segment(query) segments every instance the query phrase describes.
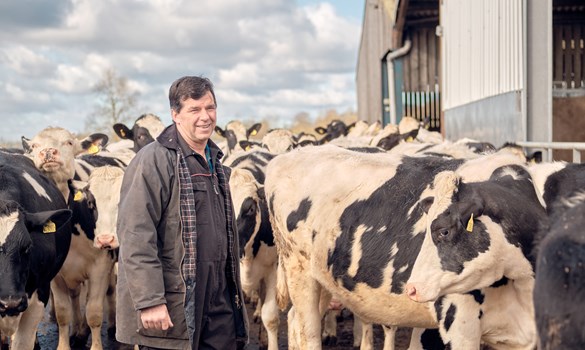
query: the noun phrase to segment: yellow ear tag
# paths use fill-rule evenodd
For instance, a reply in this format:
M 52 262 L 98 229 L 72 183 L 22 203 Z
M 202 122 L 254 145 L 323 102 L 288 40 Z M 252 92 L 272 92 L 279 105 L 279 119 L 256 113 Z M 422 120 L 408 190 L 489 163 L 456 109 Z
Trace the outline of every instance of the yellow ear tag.
M 248 151 L 252 148 L 250 146 L 246 146 L 245 151 Z
M 124 137 L 126 136 L 125 131 L 122 129 L 119 130 L 121 136 Z
M 87 150 L 89 154 L 95 154 L 99 152 L 99 148 L 96 145 L 92 144 L 88 149 L 89 150 Z
M 254 129 L 250 134 L 251 136 L 255 136 L 257 133 L 256 129 L 255 131 Z
M 406 142 L 413 142 L 414 140 L 415 139 L 411 136 L 409 136 L 406 140 Z
M 472 213 L 470 218 L 467 224 L 466 230 L 469 232 L 472 232 L 473 230 L 474 223 L 473 218 L 473 213 Z
M 80 190 L 76 191 L 75 195 L 74 196 L 74 201 L 78 201 L 76 202 L 82 201 L 83 197 L 82 191 L 78 191 Z
M 56 232 L 56 224 L 49 220 L 44 226 L 43 229 L 43 233 L 52 233 Z

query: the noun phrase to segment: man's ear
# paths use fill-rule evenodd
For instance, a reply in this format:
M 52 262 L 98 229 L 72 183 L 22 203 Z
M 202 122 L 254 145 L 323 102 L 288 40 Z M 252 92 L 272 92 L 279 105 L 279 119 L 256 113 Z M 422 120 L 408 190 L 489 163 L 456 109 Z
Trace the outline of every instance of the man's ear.
M 175 124 L 180 124 L 178 120 L 177 121 L 177 117 L 178 113 L 172 108 L 171 109 L 171 114 L 173 122 L 177 123 Z

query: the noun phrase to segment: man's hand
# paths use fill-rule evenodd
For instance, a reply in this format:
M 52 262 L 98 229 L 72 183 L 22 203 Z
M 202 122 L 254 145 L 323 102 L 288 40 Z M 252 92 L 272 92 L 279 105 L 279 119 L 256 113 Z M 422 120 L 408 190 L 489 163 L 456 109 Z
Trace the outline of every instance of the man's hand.
M 166 330 L 174 326 L 171 320 L 167 309 L 166 304 L 162 304 L 155 306 L 151 307 L 140 310 L 142 324 L 145 329 Z

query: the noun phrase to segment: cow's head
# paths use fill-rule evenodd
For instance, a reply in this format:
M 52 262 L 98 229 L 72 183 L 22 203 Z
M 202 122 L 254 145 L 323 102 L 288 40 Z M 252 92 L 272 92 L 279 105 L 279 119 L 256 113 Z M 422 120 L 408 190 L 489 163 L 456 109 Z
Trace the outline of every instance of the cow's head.
M 339 120 L 333 120 L 325 127 L 316 127 L 315 130 L 319 135 L 327 135 L 329 140 L 331 140 L 342 136 L 346 136 L 355 124 L 354 122 L 349 126 L 344 123 L 343 121 Z
M 44 129 L 31 139 L 22 136 L 22 145 L 26 155 L 30 157 L 34 162 L 36 167 L 45 173 L 57 183 L 64 183 L 65 181 L 74 177 L 75 169 L 74 158 L 78 155 L 89 149 L 96 148 L 96 144 L 102 145 L 108 140 L 103 138 L 104 134 L 93 134 L 82 140 L 77 139 L 74 134 L 65 129 L 58 127 L 49 127 Z
M 252 256 L 252 252 L 253 238 L 260 228 L 261 220 L 261 212 L 260 203 L 261 199 L 259 195 L 260 186 L 250 171 L 237 168 L 233 168 L 230 178 L 230 185 L 234 210 L 237 216 L 237 222 L 240 250 L 240 256 L 242 259 L 245 255 Z
M 253 124 L 250 128 L 246 128 L 242 122 L 238 120 L 232 120 L 226 124 L 225 130 L 218 126 L 215 127 L 215 132 L 220 136 L 226 139 L 227 143 L 227 148 L 225 154 L 228 155 L 241 148 L 240 141 L 249 140 L 250 136 L 256 135 L 263 125 L 260 123 Z
M 35 236 L 42 235 L 49 235 L 59 231 L 61 227 L 67 224 L 71 217 L 71 212 L 67 209 L 34 213 L 29 213 L 23 210 L 15 201 L 0 201 L 0 317 L 11 316 L 17 316 L 28 308 L 28 297 L 25 290 L 32 262 L 37 259 L 42 260 L 43 251 L 36 247 L 40 244 Z
M 438 174 L 434 182 L 434 199 L 428 210 L 427 233 L 405 289 L 410 299 L 421 302 L 432 301 L 443 295 L 453 293 L 464 293 L 489 286 L 505 277 L 512 280 L 533 280 L 533 269 L 528 255 L 532 245 L 532 240 L 542 224 L 545 214 L 536 197 L 530 177 L 525 172 L 516 178 L 501 170 L 497 170 L 493 173 L 502 177 L 488 181 L 473 183 L 464 183 L 455 172 L 443 172 Z
M 100 249 L 115 249 L 119 247 L 119 243 L 117 235 L 116 227 L 120 190 L 124 171 L 118 167 L 106 166 L 94 168 L 89 178 L 86 186 L 80 188 L 78 183 L 76 188 L 70 190 L 69 206 L 74 212 L 75 223 L 74 227 L 77 230 L 81 229 L 87 238 L 93 242 L 93 247 Z
M 153 141 L 161 134 L 165 127 L 162 121 L 158 116 L 149 113 L 141 115 L 135 122 L 134 126 L 130 129 L 124 123 L 118 123 L 113 126 L 115 133 L 122 139 L 132 140 L 134 143 L 133 149 L 136 153 L 145 146 Z
M 289 130 L 285 129 L 271 129 L 262 139 L 262 144 L 265 149 L 274 154 L 278 154 L 285 153 L 293 149 L 295 145 L 294 137 L 293 133 Z
M 90 190 L 94 195 L 99 215 L 96 222 L 96 230 L 94 242 L 94 247 L 101 249 L 115 249 L 119 247 L 119 243 L 116 228 L 118 213 L 118 204 L 120 197 L 120 193 L 124 172 L 120 167 L 104 166 L 93 170 L 88 180 L 88 185 Z

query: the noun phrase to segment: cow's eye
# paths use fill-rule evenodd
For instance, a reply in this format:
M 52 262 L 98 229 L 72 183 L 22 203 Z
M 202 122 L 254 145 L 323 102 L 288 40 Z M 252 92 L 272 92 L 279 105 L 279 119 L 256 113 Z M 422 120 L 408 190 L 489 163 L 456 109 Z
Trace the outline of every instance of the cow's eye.
M 73 145 L 73 141 L 72 140 L 69 140 L 65 141 L 65 144 L 69 146 L 72 146 Z
M 39 144 L 35 143 L 30 146 L 32 147 L 30 148 L 35 149 L 39 147 Z
M 250 205 L 250 209 L 249 207 L 246 213 L 246 215 L 254 215 L 256 211 L 256 207 L 252 205 L 251 207 Z

